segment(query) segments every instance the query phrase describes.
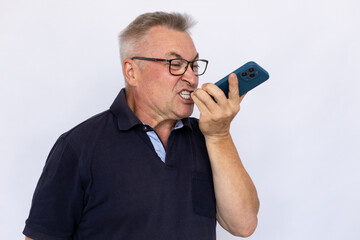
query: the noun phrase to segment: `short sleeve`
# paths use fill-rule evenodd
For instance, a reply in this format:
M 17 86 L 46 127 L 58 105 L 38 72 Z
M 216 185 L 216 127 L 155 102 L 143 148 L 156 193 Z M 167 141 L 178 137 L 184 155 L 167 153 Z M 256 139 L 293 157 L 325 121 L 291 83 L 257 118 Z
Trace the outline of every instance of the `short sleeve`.
M 50 240 L 71 239 L 75 229 L 80 220 L 83 208 L 84 190 L 82 189 L 80 175 L 80 162 L 76 153 L 64 137 L 60 137 L 51 150 L 42 173 L 35 190 L 29 216 L 26 221 L 26 225 L 23 233 L 28 237 L 39 240 Z

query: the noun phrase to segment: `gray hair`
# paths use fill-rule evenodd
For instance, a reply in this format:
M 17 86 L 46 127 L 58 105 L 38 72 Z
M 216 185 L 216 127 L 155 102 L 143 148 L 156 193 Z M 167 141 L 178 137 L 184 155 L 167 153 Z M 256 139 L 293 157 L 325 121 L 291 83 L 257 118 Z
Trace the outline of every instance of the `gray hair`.
M 185 14 L 176 13 L 156 12 L 146 13 L 139 16 L 124 29 L 119 35 L 120 54 L 121 62 L 123 62 L 125 58 L 132 57 L 136 50 L 140 50 L 141 44 L 144 39 L 147 35 L 150 28 L 157 26 L 164 26 L 171 29 L 183 32 L 190 34 L 189 29 L 196 23 L 189 15 Z

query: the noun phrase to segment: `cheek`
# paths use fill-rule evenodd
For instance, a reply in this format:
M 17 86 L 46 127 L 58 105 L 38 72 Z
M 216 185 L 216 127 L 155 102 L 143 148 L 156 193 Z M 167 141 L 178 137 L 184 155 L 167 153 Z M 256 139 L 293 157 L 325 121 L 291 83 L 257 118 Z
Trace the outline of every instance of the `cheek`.
M 154 103 L 160 101 L 158 100 L 167 101 L 165 100 L 166 96 L 166 93 L 170 91 L 169 90 L 165 90 L 167 86 L 164 86 L 164 83 L 160 81 L 159 82 L 157 78 L 153 78 L 151 79 L 149 78 L 139 84 L 139 88 L 141 96 L 146 101 L 148 101 L 148 103 L 152 102 Z
M 173 93 L 176 83 L 175 79 L 174 79 L 170 76 L 169 78 L 168 74 L 158 74 L 150 81 L 147 82 L 147 86 L 146 86 L 149 90 L 156 91 L 159 95 L 163 95 L 165 96 Z
M 142 77 L 142 80 L 144 80 L 139 83 L 139 88 L 142 90 L 143 94 L 149 95 L 149 98 L 157 97 L 156 98 L 162 97 L 164 101 L 168 96 L 173 94 L 175 88 L 177 83 L 179 80 L 179 78 L 174 76 L 170 75 L 167 68 L 165 70 L 164 68 L 165 66 L 154 67 L 151 71 L 144 71 L 144 73 Z

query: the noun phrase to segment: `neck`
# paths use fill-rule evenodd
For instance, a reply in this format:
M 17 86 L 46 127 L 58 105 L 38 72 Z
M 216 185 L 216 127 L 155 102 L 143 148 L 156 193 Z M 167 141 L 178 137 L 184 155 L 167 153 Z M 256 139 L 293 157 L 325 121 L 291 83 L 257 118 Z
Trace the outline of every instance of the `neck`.
M 173 119 L 166 119 L 160 115 L 155 112 L 149 112 L 147 107 L 143 107 L 142 105 L 136 103 L 134 95 L 132 94 L 127 90 L 126 95 L 126 100 L 129 107 L 134 113 L 140 121 L 152 127 L 158 135 L 164 146 L 166 149 L 167 143 L 167 141 L 171 131 L 174 127 L 176 123 L 177 120 Z

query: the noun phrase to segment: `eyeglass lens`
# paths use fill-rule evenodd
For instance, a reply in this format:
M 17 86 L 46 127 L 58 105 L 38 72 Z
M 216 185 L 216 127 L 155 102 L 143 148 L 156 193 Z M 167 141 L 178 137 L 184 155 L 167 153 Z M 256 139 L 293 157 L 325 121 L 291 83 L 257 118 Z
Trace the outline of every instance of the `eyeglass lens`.
M 187 69 L 188 63 L 186 60 L 182 59 L 175 59 L 171 61 L 170 66 L 170 72 L 175 75 L 180 75 L 184 74 Z M 206 68 L 206 62 L 199 60 L 197 61 L 192 62 L 194 63 L 189 63 L 195 75 L 202 75 L 204 72 Z

